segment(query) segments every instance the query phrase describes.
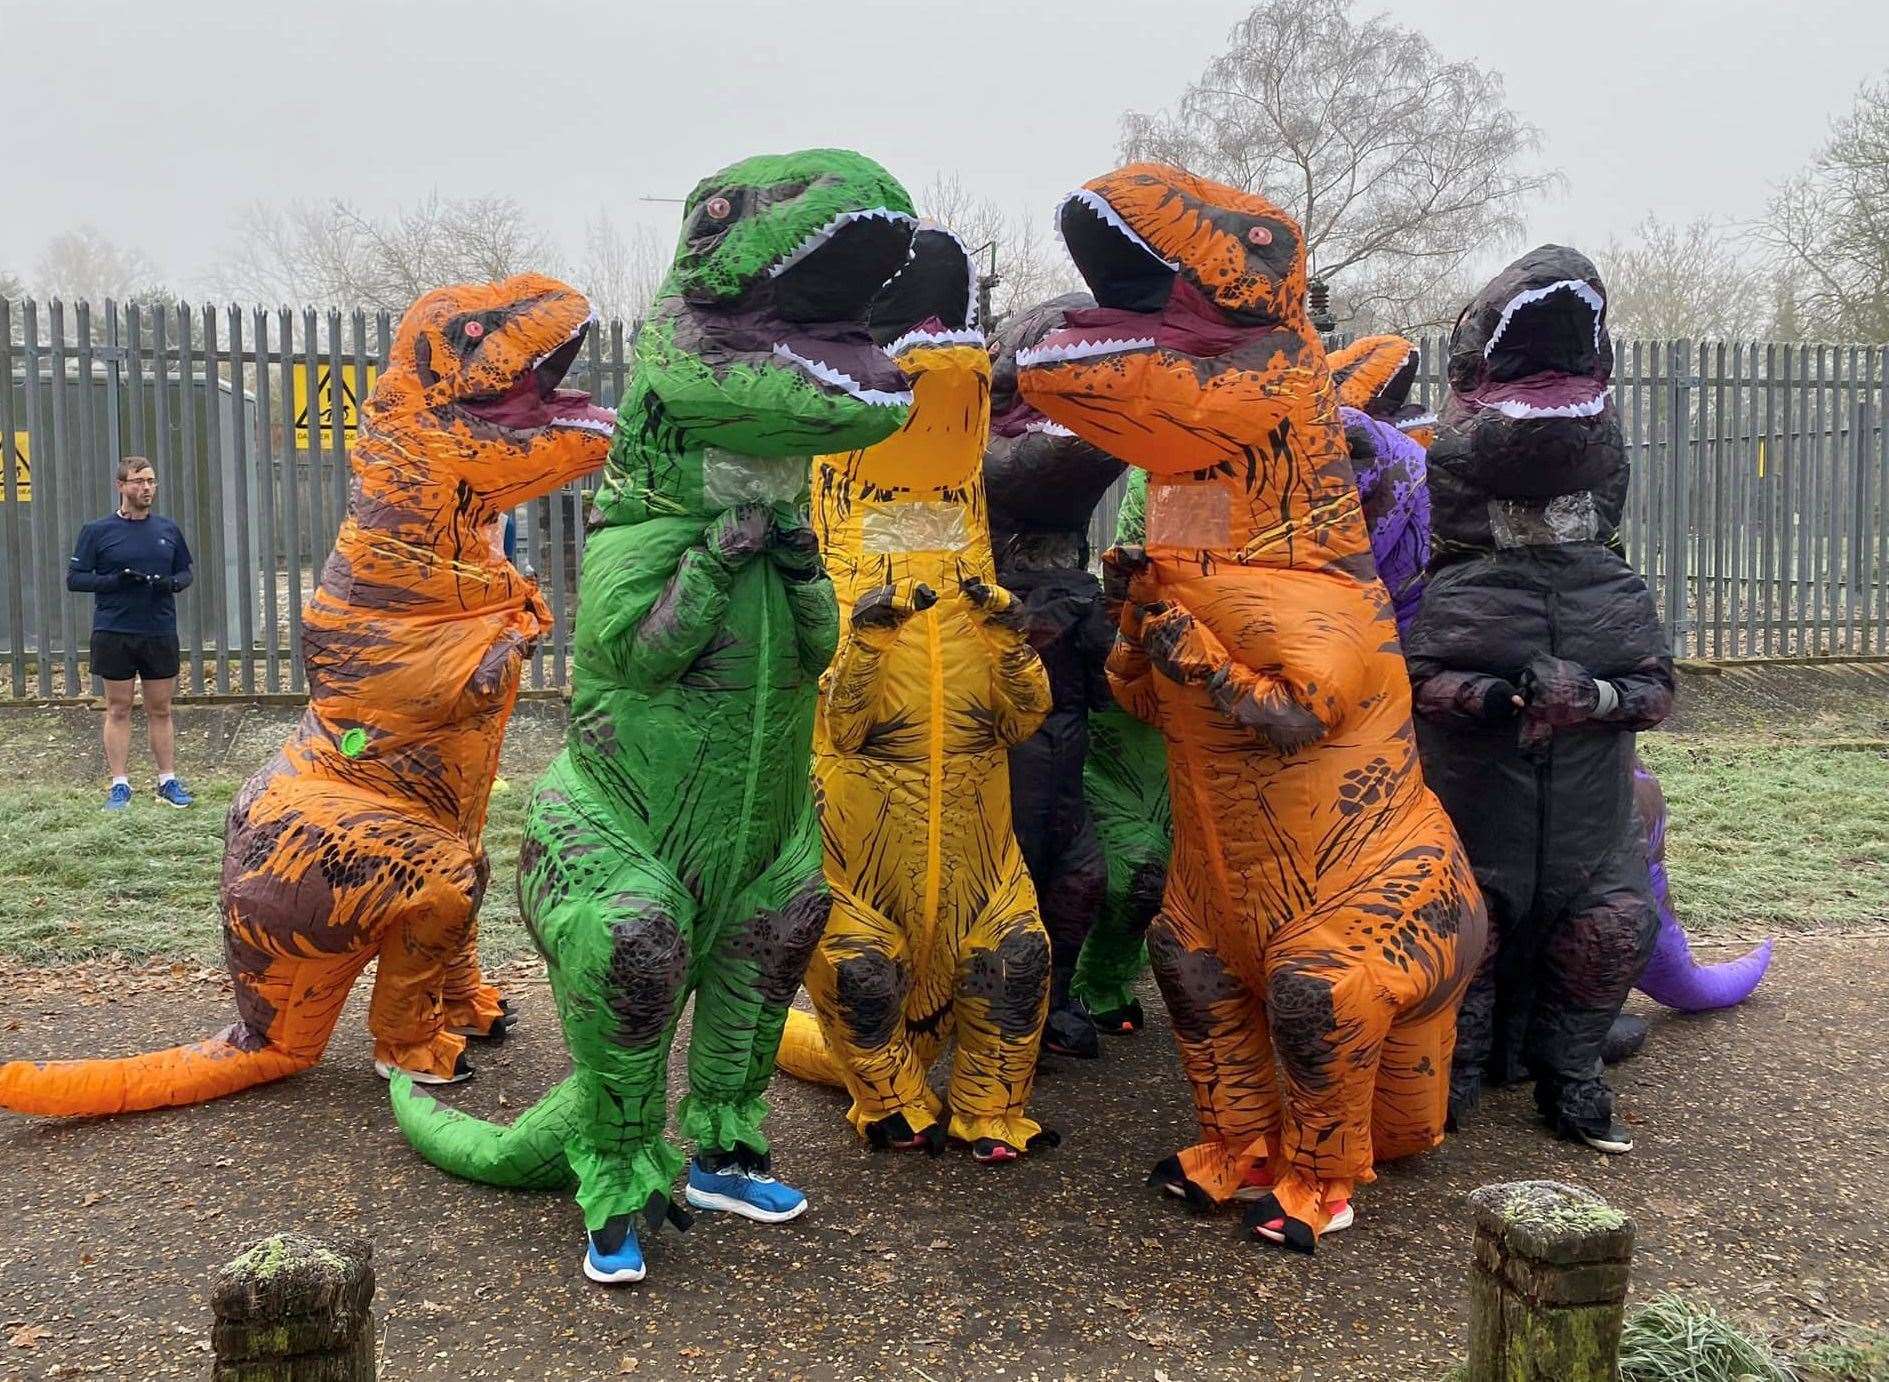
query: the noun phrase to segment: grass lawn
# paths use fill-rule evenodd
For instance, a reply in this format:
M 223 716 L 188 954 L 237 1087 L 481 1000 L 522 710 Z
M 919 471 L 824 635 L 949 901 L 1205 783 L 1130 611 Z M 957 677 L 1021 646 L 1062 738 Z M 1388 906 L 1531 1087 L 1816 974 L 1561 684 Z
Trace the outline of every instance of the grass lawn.
M 1676 907 L 1696 936 L 1889 925 L 1889 748 L 1819 746 L 1802 738 L 1782 742 L 1730 725 L 1721 732 L 1645 736 L 1642 753 L 1661 779 L 1673 814 L 1668 846 Z M 154 803 L 147 786 L 124 815 L 103 815 L 98 788 L 48 782 L 45 773 L 25 770 L 0 792 L 0 958 L 50 963 L 106 954 L 221 962 L 216 887 L 221 864 L 224 817 L 238 778 L 193 776 L 197 807 L 184 813 Z M 494 877 L 481 916 L 481 954 L 496 962 L 531 950 L 514 902 L 515 861 L 526 797 L 542 763 L 508 767 L 507 789 L 494 794 L 487 837 Z M 1834 743 L 1858 744 L 1855 724 L 1833 723 L 1822 731 Z
M 227 808 L 241 781 L 224 778 L 192 777 L 196 806 L 184 812 L 154 802 L 147 788 L 124 814 L 105 815 L 97 789 L 19 781 L 0 794 L 0 958 L 56 963 L 115 951 L 130 958 L 171 957 L 221 964 L 221 944 L 217 892 Z M 508 782 L 492 799 L 486 839 L 493 865 L 492 883 L 481 912 L 480 954 L 495 963 L 531 949 L 516 908 L 514 869 L 529 783 Z

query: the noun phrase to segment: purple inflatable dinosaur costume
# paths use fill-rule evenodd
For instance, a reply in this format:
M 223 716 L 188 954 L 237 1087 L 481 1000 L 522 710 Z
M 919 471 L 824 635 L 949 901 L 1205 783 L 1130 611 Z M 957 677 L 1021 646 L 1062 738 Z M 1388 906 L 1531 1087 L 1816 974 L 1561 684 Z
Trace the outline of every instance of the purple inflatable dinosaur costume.
M 1425 451 L 1408 433 L 1357 408 L 1340 406 L 1378 573 L 1391 595 L 1400 635 L 1406 632 L 1421 603 L 1431 541 Z M 1662 1006 L 1692 1014 L 1736 1005 L 1752 992 L 1771 962 L 1772 942 L 1767 940 L 1740 958 L 1708 966 L 1696 962 L 1670 903 L 1664 848 L 1668 816 L 1658 779 L 1636 758 L 1634 765 L 1635 804 L 1645 838 L 1653 896 L 1660 919 L 1654 950 L 1636 987 Z M 1646 1038 L 1645 1020 L 1623 1015 L 1610 1033 L 1605 1053 L 1609 1062 L 1633 1053 Z

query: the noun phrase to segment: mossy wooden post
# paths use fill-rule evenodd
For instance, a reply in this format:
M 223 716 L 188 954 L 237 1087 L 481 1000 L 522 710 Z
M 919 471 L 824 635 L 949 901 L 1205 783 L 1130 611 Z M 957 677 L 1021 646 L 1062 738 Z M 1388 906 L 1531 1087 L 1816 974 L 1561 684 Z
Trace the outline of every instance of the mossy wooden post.
M 297 1233 L 278 1233 L 258 1243 L 219 1270 L 213 1292 L 215 1362 L 211 1382 L 372 1382 L 376 1377 L 376 1339 L 370 1310 L 374 1288 L 370 1244 L 356 1240 L 331 1246 Z
M 1471 1292 L 1471 1342 L 1464 1382 L 1611 1382 L 1615 1380 L 1634 1233 L 1632 1220 L 1588 1191 L 1549 1180 L 1483 1186 L 1469 1196 L 1476 1222 Z

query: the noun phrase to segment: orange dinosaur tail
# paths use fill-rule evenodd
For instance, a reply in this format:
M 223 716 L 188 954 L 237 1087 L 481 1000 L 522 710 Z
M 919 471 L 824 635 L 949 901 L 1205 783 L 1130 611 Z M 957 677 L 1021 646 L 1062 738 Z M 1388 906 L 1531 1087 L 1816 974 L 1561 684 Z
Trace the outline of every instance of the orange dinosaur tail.
M 0 1108 L 22 1113 L 56 1116 L 106 1115 L 205 1102 L 294 1074 L 318 1061 L 320 1050 L 296 1055 L 265 1044 L 249 1051 L 233 1040 L 246 1030 L 238 1025 L 202 1042 L 127 1058 L 60 1061 L 13 1061 L 0 1066 Z

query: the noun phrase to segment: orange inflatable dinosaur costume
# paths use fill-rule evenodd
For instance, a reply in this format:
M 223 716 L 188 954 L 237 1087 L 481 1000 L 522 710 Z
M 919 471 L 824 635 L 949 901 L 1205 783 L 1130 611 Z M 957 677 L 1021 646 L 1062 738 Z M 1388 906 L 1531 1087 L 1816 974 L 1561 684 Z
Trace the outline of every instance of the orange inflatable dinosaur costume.
M 1167 746 L 1176 838 L 1162 909 L 1148 931 L 1148 949 L 1195 1095 L 1202 1140 L 1156 1167 L 1152 1181 L 1202 1207 L 1236 1198 L 1256 1200 L 1245 1222 L 1265 1239 L 1310 1252 L 1320 1233 L 1350 1224 L 1352 1186 L 1373 1178 L 1373 1163 L 1427 1150 L 1442 1139 L 1457 1003 L 1484 946 L 1486 913 L 1456 834 L 1422 779 L 1412 736 L 1409 692 L 1388 597 L 1375 572 L 1324 354 L 1304 315 L 1305 264 L 1299 227 L 1265 200 L 1161 165 L 1134 165 L 1088 183 L 1059 210 L 1064 240 L 1099 304 L 1019 356 L 1021 391 L 1039 411 L 1151 475 L 1145 549 L 1115 548 L 1106 560 L 1113 590 L 1124 597 L 1108 671 L 1118 701 L 1161 730 Z
M 405 314 L 352 453 L 353 503 L 304 616 L 303 649 L 311 705 L 283 750 L 240 791 L 229 814 L 221 889 L 225 949 L 241 1020 L 208 1041 L 127 1059 L 10 1063 L 0 1068 L 0 1107 L 38 1114 L 101 1114 L 202 1102 L 300 1071 L 319 1060 L 354 980 L 371 958 L 380 957 L 370 1013 L 377 1069 L 401 1068 L 432 1084 L 466 1077 L 461 1029 L 488 1033 L 500 1019 L 500 999 L 479 977 L 471 941 L 488 870 L 481 839 L 488 798 L 523 661 L 551 622 L 538 590 L 493 550 L 486 529 L 499 513 L 603 464 L 615 418 L 580 392 L 556 387 L 578 351 L 591 313 L 584 297 L 552 279 L 523 275 L 497 284 L 445 287 L 419 298 Z

